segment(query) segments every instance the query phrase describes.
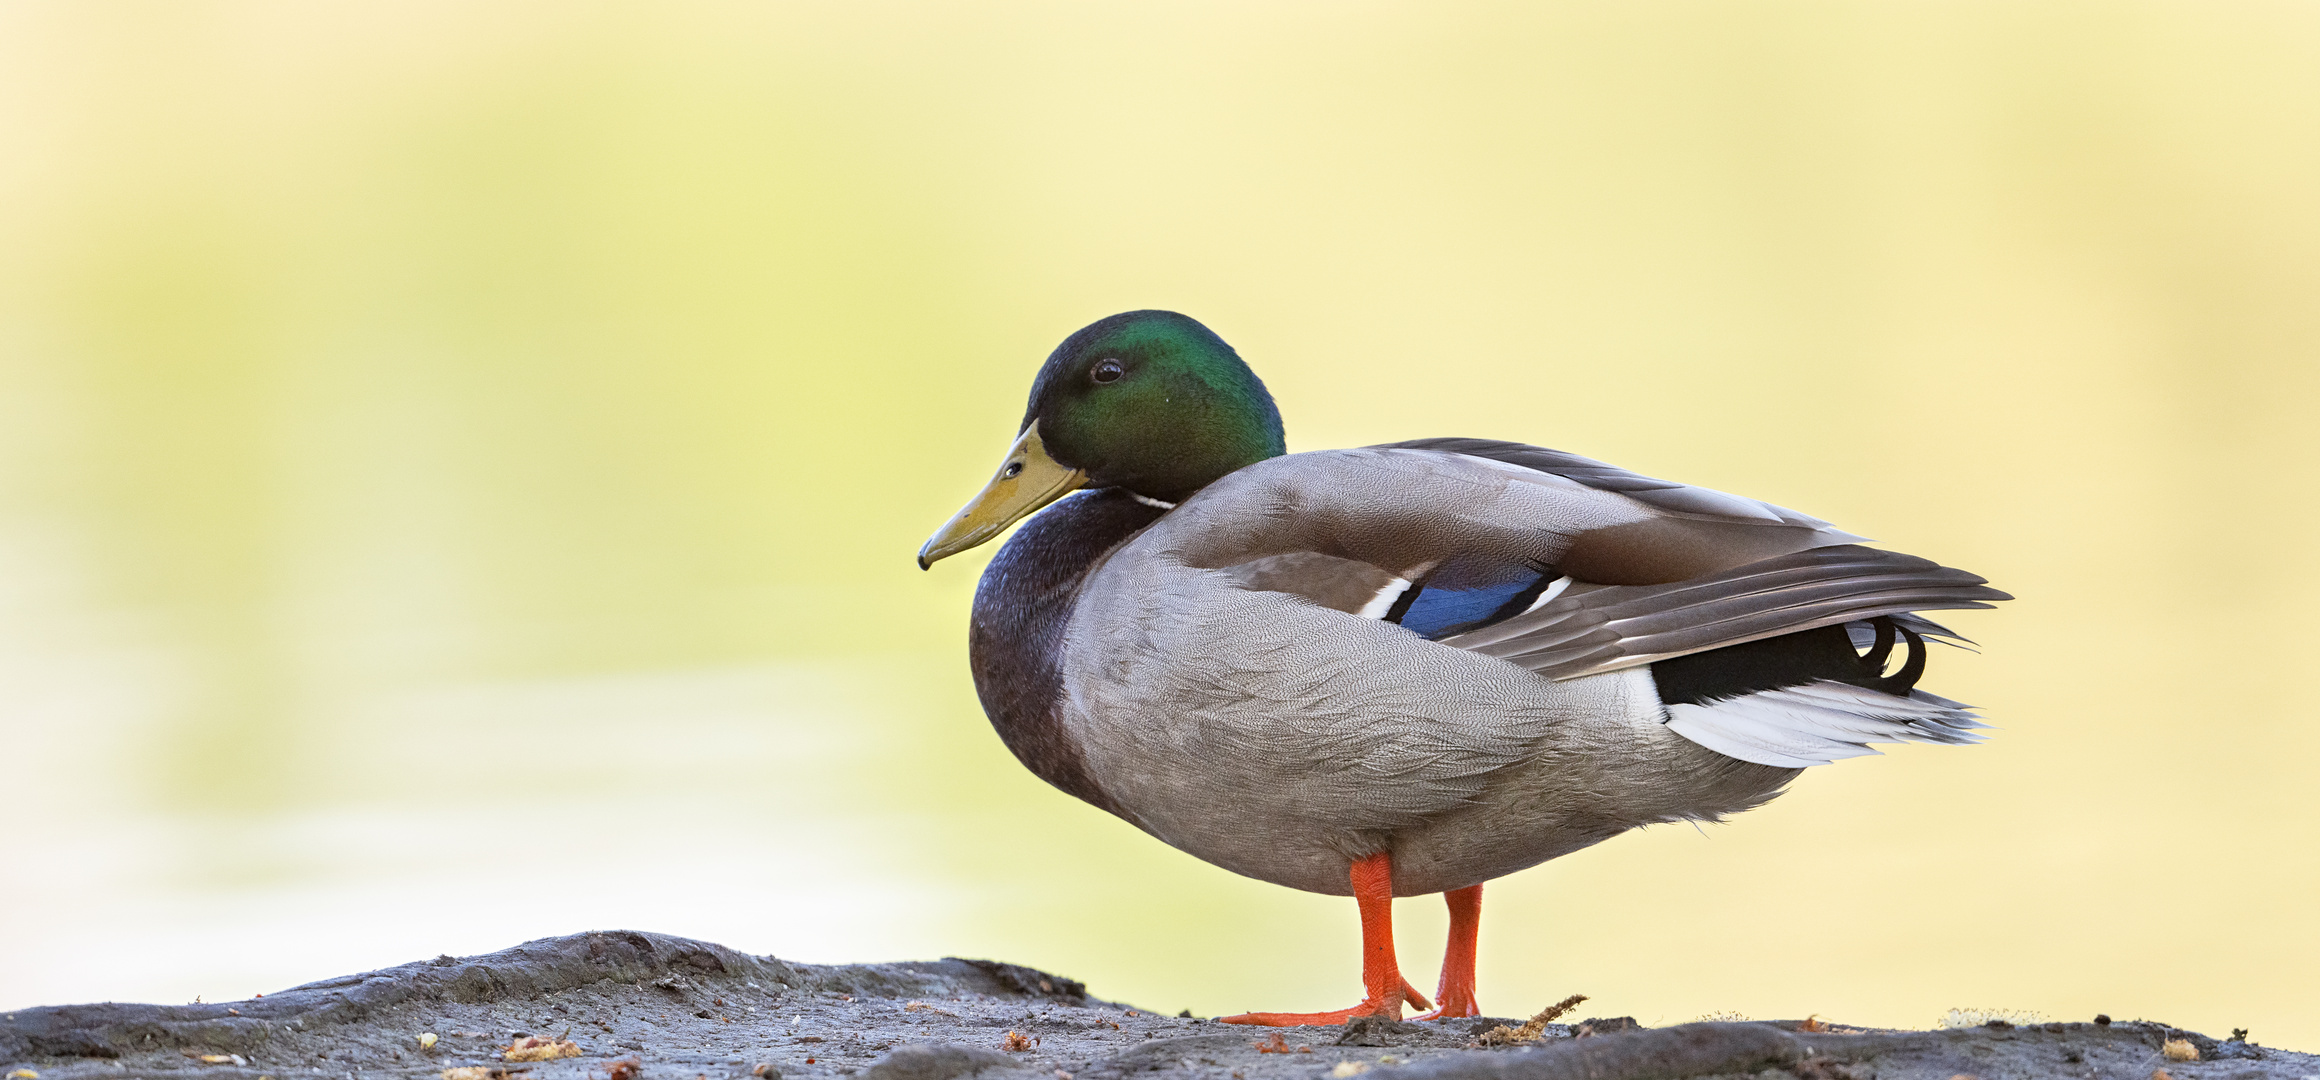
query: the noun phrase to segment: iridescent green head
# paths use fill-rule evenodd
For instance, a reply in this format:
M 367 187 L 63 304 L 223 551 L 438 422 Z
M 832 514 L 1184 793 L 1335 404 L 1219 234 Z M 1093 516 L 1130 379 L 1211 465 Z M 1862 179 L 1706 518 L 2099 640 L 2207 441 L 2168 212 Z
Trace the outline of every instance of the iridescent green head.
M 1176 502 L 1236 469 L 1285 453 L 1282 422 L 1267 389 L 1227 343 L 1195 319 L 1169 311 L 1145 310 L 1111 316 L 1075 332 L 1053 352 L 1035 378 L 1022 428 L 1038 423 L 1048 454 L 1061 464 L 1088 473 L 1088 487 L 1116 486 L 1153 499 Z
M 1268 391 L 1228 344 L 1199 322 L 1174 312 L 1146 310 L 1113 315 L 1075 332 L 1052 353 L 1035 378 L 1020 434 L 991 482 L 920 549 L 920 566 L 984 542 L 1010 524 L 1080 486 L 1118 487 L 1148 500 L 1174 504 L 1231 472 L 1285 452 L 1282 423 Z

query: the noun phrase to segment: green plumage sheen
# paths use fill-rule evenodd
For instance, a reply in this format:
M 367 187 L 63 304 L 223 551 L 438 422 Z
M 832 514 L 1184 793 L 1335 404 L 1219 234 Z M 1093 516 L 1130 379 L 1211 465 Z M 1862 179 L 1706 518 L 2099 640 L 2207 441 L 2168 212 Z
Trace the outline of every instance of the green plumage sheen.
M 1091 487 L 1120 487 L 1146 497 L 1177 503 L 1210 483 L 1245 466 L 1286 453 L 1280 413 L 1262 383 L 1228 344 L 1198 321 L 1174 312 L 1147 310 L 1114 315 L 1083 328 L 1056 348 L 1035 379 L 1023 426 L 1038 422 L 1048 453 L 1059 463 L 1088 471 Z

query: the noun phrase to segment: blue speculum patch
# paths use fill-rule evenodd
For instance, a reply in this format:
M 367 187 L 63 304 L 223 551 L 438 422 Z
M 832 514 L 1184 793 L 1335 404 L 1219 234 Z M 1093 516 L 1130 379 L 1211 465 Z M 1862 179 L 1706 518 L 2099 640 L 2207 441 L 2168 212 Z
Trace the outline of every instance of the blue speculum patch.
M 1558 575 L 1550 570 L 1500 584 L 1467 588 L 1441 588 L 1415 583 L 1387 617 L 1424 638 L 1434 640 L 1480 627 L 1521 613 Z

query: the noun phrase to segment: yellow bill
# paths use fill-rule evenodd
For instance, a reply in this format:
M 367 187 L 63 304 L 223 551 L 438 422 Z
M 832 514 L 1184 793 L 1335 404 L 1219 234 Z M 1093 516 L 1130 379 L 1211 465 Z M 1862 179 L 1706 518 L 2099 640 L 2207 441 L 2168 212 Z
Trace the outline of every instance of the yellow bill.
M 1036 419 L 1010 448 L 997 472 L 985 487 L 927 541 L 917 556 L 922 570 L 930 567 L 935 561 L 982 544 L 1015 522 L 1085 484 L 1087 477 L 1085 471 L 1065 467 L 1048 456 L 1041 441 Z

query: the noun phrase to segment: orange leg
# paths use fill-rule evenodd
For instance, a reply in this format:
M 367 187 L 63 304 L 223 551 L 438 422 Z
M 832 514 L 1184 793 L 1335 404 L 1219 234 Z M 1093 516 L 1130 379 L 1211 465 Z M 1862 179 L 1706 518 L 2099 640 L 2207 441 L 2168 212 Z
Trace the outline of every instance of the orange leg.
M 1362 1003 L 1351 1008 L 1322 1013 L 1249 1013 L 1217 1018 L 1222 1022 L 1268 1026 L 1335 1025 L 1357 1016 L 1379 1015 L 1398 1020 L 1404 1003 L 1427 1009 L 1429 1003 L 1400 974 L 1395 954 L 1391 922 L 1392 878 L 1390 855 L 1380 853 L 1352 863 L 1349 877 L 1359 909 L 1363 938 L 1363 978 L 1366 995 Z
M 1475 971 L 1482 892 L 1482 884 L 1444 893 L 1450 916 L 1450 926 L 1435 1010 L 1413 1018 L 1417 1020 L 1435 1020 L 1481 1016 L 1475 997 Z

